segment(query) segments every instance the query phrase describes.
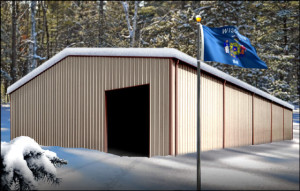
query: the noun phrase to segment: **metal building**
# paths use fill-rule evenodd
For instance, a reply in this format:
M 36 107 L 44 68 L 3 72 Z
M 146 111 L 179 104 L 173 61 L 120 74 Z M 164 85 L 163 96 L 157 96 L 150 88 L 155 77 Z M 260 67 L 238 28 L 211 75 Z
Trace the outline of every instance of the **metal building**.
M 175 49 L 165 48 L 66 48 L 8 88 L 7 92 L 10 96 L 11 108 L 11 139 L 23 135 L 31 137 L 42 145 L 69 147 L 81 147 L 119 154 L 147 156 L 164 155 L 176 155 L 196 151 L 196 59 L 189 56 Z M 293 106 L 256 88 L 210 66 L 202 62 L 201 110 L 201 147 L 202 151 L 292 139 L 292 112 Z

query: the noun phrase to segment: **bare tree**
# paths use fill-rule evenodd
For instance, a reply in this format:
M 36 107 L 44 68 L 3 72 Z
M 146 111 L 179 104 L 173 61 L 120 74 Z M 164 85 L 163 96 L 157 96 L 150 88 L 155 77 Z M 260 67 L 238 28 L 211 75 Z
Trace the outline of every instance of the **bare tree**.
M 35 18 L 36 10 L 36 1 L 31 1 L 31 29 L 32 27 L 31 34 L 31 43 L 30 47 L 31 57 L 31 65 L 30 65 L 28 70 L 31 71 L 37 67 L 37 61 L 36 59 L 42 60 L 47 59 L 43 57 L 43 58 L 39 56 L 36 54 L 37 50 L 37 43 L 36 36 L 37 34 L 35 30 L 36 28 L 36 22 Z
M 47 20 L 46 11 L 47 11 L 45 5 L 45 1 L 41 1 L 42 8 L 43 10 L 44 26 L 44 27 L 46 31 L 46 36 L 47 52 L 47 58 L 48 60 L 50 56 L 49 41 L 49 37 L 48 24 Z
M 11 61 L 10 70 L 11 84 L 15 82 L 16 80 L 16 56 L 17 52 L 16 47 L 16 19 L 17 21 L 16 12 L 16 1 L 12 1 L 12 42 Z
M 131 26 L 129 17 L 129 13 L 128 8 L 129 10 L 129 6 L 127 2 L 128 1 L 123 1 L 120 3 L 122 3 L 126 17 L 127 24 L 129 33 L 130 42 L 130 46 L 133 47 L 134 47 L 135 43 L 135 39 L 136 25 L 137 17 L 138 7 L 138 3 L 140 2 L 136 1 L 135 0 L 135 5 L 133 21 L 133 26 Z
M 104 43 L 103 42 L 103 38 L 104 30 L 103 32 L 104 24 L 104 13 L 103 8 L 104 4 L 102 0 L 100 1 L 99 2 L 99 17 L 98 19 L 99 27 L 98 31 L 99 29 L 98 39 L 99 41 L 98 46 L 101 47 L 102 47 Z

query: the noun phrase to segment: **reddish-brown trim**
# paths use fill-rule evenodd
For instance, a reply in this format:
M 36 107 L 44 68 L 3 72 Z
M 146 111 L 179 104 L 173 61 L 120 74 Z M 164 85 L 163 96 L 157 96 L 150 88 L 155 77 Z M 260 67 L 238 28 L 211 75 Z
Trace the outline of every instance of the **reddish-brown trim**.
M 63 58 L 72 57 L 100 57 L 115 58 L 151 58 L 166 59 L 176 59 L 178 58 L 171 57 L 167 57 L 151 56 L 113 56 L 97 55 L 69 55 Z
M 203 73 L 210 76 L 211 77 L 217 78 L 218 80 L 223 81 L 225 80 L 219 76 L 216 75 L 208 72 L 201 69 L 201 73 Z M 197 67 L 185 62 L 180 60 L 181 62 L 182 63 L 183 63 L 191 67 L 192 69 L 197 70 Z
M 292 137 L 292 141 L 293 139 L 293 109 L 292 111 L 292 118 L 291 116 L 292 124 L 291 122 L 292 126 L 292 131 L 291 129 Z
M 284 137 L 284 107 L 283 110 L 283 140 L 285 140 Z
M 11 94 L 32 80 L 45 72 L 54 66 L 58 63 L 69 57 L 105 57 L 122 58 L 151 58 L 168 59 L 177 59 L 179 63 L 179 59 L 172 57 L 156 57 L 138 56 L 111 56 L 93 55 L 69 55 L 65 57 L 56 62 L 51 66 L 45 70 L 40 73 L 36 76 L 31 79 L 24 84 L 19 87 L 8 94 Z M 201 70 L 201 72 L 202 72 L 209 75 L 214 77 L 222 81 L 224 81 L 224 79 L 220 77 L 210 73 L 206 71 Z M 197 70 L 197 67 L 186 62 L 182 61 L 180 62 L 183 63 Z M 241 89 L 245 90 L 248 92 L 252 92 L 248 90 L 233 83 L 229 82 L 227 83 L 231 83 L 230 84 L 240 88 Z M 282 105 L 280 106 L 290 110 L 291 109 L 286 107 Z M 260 96 L 261 97 L 268 100 L 267 98 Z M 270 99 L 269 101 L 271 101 Z
M 168 59 L 176 59 L 178 58 L 170 57 L 155 57 L 137 56 L 111 56 L 87 55 L 69 55 L 61 59 L 56 62 L 51 66 L 40 73 L 22 85 L 16 89 L 9 93 L 10 94 L 11 94 L 31 81 L 37 77 L 53 67 L 60 62 L 69 57 L 104 57 L 121 58 L 151 58 Z M 183 61 L 181 62 L 184 63 L 192 67 L 193 68 L 195 68 L 196 67 L 192 65 Z M 206 72 L 206 73 L 216 77 L 216 78 L 223 79 L 210 73 Z M 204 70 L 203 72 L 205 72 Z M 178 61 L 179 63 L 179 60 Z
M 252 93 L 252 145 L 254 145 L 254 93 Z
M 172 136 L 173 130 L 172 132 L 173 122 L 172 109 L 173 93 L 173 61 L 171 58 L 169 61 L 169 155 L 173 156 L 173 145 Z
M 105 121 L 104 136 L 104 152 L 108 152 L 108 146 L 107 142 L 108 144 L 107 129 L 107 95 L 105 90 Z
M 127 86 L 122 88 L 118 88 L 106 90 L 104 90 L 105 94 L 105 125 L 104 132 L 105 136 L 104 145 L 104 152 L 107 152 L 108 150 L 108 146 L 107 129 L 107 95 L 106 93 L 110 91 L 124 89 L 140 86 L 148 85 L 149 90 L 149 159 L 151 156 L 151 139 L 150 120 L 151 122 L 150 117 L 151 117 L 150 112 L 150 105 L 151 107 L 150 102 L 151 98 L 150 97 L 151 96 L 150 89 L 150 83 L 146 83 L 148 84 L 143 84 L 131 86 Z
M 279 106 L 279 107 L 283 108 L 285 107 L 273 101 L 271 101 L 273 105 Z
M 149 159 L 151 156 L 151 125 L 150 127 L 151 123 L 151 117 L 150 119 L 151 115 L 150 110 L 151 104 L 150 103 L 151 99 L 150 95 L 151 97 L 150 89 L 151 91 L 150 87 L 150 84 L 148 85 L 149 89 Z
M 179 61 L 178 59 L 175 65 L 175 154 L 177 157 L 178 153 L 178 67 Z
M 272 101 L 271 103 L 271 131 L 270 142 L 272 142 L 272 122 L 273 124 L 272 119 Z
M 10 94 L 11 94 L 31 81 L 48 70 L 50 69 L 57 64 L 65 59 L 69 57 L 105 57 L 122 58 L 152 58 L 167 59 L 171 59 L 174 57 L 154 57 L 132 56 L 110 56 L 88 55 L 69 55 L 65 57 L 64 57 L 56 62 L 51 66 L 40 73 L 36 76 L 31 79 L 16 89 L 9 93 Z
M 65 57 L 58 61 L 48 68 L 40 73 L 36 76 L 31 79 L 16 89 L 9 93 L 10 94 L 11 94 L 17 90 L 25 85 L 31 81 L 45 72 L 54 66 L 58 63 L 62 61 L 68 57 L 67 55 L 66 57 Z
M 264 97 L 249 90 L 244 88 L 244 87 L 239 86 L 229 81 L 226 81 L 227 84 L 231 85 L 247 92 L 249 92 L 256 95 L 258 97 L 268 101 L 269 102 L 273 102 L 276 103 L 275 102 L 266 98 L 267 97 Z M 202 73 L 211 77 L 213 77 L 217 79 L 218 80 L 223 82 L 224 80 L 224 79 L 220 77 L 210 73 L 206 71 L 201 70 L 201 74 Z M 275 104 L 279 105 L 279 106 L 284 108 L 290 110 L 291 110 L 291 109 L 283 105 L 281 105 L 278 103 Z M 197 70 L 197 68 L 193 66 L 194 67 L 191 67 L 195 70 Z M 190 66 L 191 66 L 193 65 L 187 64 Z M 185 63 L 184 61 L 183 63 Z
M 225 93 L 226 79 L 223 84 L 223 148 L 225 148 Z
M 105 92 L 117 90 L 125 89 L 135 87 L 147 85 L 151 86 L 150 85 L 150 83 L 145 83 L 147 84 L 142 84 L 130 86 L 128 86 L 120 88 L 116 88 L 112 89 L 104 90 Z
M 12 120 L 11 115 L 12 117 L 11 113 L 12 109 L 11 105 L 12 107 L 11 97 L 9 94 L 8 98 L 9 96 L 10 108 L 10 140 L 12 140 L 12 125 L 11 127 Z M 1 132 L 1 137 L 2 135 L 2 130 Z

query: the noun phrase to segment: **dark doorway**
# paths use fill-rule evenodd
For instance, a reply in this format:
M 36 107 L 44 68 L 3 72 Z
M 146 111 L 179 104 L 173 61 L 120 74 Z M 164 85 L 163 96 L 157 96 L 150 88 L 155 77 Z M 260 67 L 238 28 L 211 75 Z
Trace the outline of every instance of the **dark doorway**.
M 107 146 L 108 152 L 122 156 L 144 156 L 149 157 L 149 85 L 142 85 L 133 87 L 114 90 L 106 91 L 106 96 L 107 128 Z

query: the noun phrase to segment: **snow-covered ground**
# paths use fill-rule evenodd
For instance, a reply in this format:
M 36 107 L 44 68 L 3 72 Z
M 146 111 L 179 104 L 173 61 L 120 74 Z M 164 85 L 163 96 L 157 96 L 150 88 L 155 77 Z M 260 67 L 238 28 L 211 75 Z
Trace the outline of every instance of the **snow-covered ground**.
M 62 178 L 62 182 L 59 186 L 46 184 L 48 183 L 39 182 L 39 189 L 70 189 L 74 190 L 78 189 L 82 190 L 91 189 L 127 189 L 131 190 L 138 189 L 156 189 L 160 190 L 171 189 L 180 189 L 185 190 L 196 189 L 196 153 L 192 153 L 175 157 L 171 156 L 158 156 L 150 158 L 142 157 L 120 157 L 115 155 L 87 149 L 75 148 L 49 147 L 42 147 L 45 149 L 56 152 L 58 157 L 68 160 L 68 165 L 57 169 L 57 176 Z M 299 190 L 299 110 L 294 113 L 294 140 L 276 142 L 269 144 L 265 144 L 226 149 L 201 152 L 202 178 L 202 189 L 209 190 L 223 189 L 280 190 L 288 190 L 290 189 Z M 5 107 L 1 107 L 1 134 L 2 141 L 9 140 L 9 128 L 9 108 Z
M 10 140 L 10 105 L 8 104 L 4 104 L 6 105 L 1 105 L 1 141 L 9 142 Z
M 59 159 L 55 153 L 48 150 L 43 150 L 37 142 L 31 138 L 26 136 L 20 136 L 9 142 L 1 142 L 1 158 L 1 162 L 3 162 L 4 170 L 3 174 L 1 174 L 1 184 L 5 185 L 9 187 L 9 189 L 16 189 L 20 188 L 22 190 L 35 189 L 38 184 L 38 179 L 45 179 L 54 182 L 59 181 L 56 177 L 56 166 L 65 165 L 66 161 Z M 21 183 L 16 188 L 16 179 Z M 4 190 L 8 190 L 5 187 Z M 38 173 L 33 173 L 33 171 Z M 13 184 L 11 187 L 11 183 Z M 1 185 L 1 189 L 3 188 Z
M 299 130 L 300 117 L 298 116 L 300 116 L 299 113 L 299 107 L 298 107 L 294 110 L 293 111 L 293 127 L 294 129 L 298 129 Z

